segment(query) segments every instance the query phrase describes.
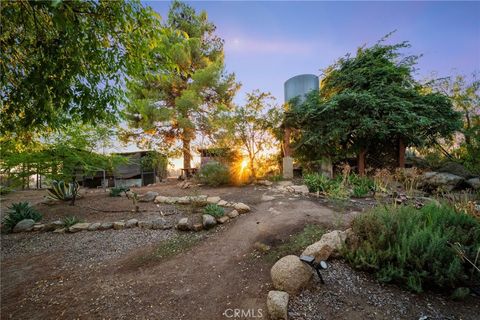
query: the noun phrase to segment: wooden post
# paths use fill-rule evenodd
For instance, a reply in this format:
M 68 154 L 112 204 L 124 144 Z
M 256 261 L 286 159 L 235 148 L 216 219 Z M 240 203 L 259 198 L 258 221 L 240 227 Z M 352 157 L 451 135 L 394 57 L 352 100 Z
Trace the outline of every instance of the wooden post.
M 358 172 L 360 176 L 364 176 L 365 174 L 365 168 L 366 162 L 365 164 L 366 153 L 366 149 L 362 147 L 359 152 L 358 157 Z
M 401 168 L 405 168 L 405 154 L 406 148 L 404 142 L 402 138 L 399 138 L 399 145 L 398 162 L 398 166 Z

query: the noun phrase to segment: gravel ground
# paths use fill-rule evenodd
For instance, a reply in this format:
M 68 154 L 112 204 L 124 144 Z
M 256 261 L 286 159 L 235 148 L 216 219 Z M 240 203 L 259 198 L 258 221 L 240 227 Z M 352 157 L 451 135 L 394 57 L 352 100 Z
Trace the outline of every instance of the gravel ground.
M 99 265 L 108 260 L 120 257 L 125 253 L 136 248 L 142 248 L 149 244 L 158 242 L 172 237 L 177 231 L 171 230 L 155 230 L 134 228 L 123 230 L 110 230 L 91 232 L 80 232 L 73 234 L 57 234 L 49 232 L 9 234 L 2 234 L 1 239 L 1 257 L 3 261 L 13 258 L 41 255 L 45 253 L 57 252 L 62 255 L 63 262 L 59 269 L 76 268 L 86 266 Z
M 328 270 L 322 272 L 326 285 L 322 285 L 316 276 L 313 285 L 289 301 L 289 315 L 291 320 L 353 319 L 417 319 L 421 320 L 442 319 L 478 319 L 480 312 L 480 298 L 471 296 L 464 301 L 458 302 L 449 300 L 442 296 L 430 293 L 421 295 L 412 294 L 393 285 L 385 285 L 377 282 L 370 275 L 354 270 L 342 261 L 331 261 Z

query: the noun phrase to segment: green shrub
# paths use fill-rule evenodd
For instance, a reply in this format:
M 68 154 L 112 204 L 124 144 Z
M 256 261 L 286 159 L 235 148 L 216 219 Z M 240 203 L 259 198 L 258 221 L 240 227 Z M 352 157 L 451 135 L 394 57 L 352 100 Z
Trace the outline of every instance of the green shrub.
M 379 207 L 366 214 L 358 216 L 353 222 L 352 228 L 360 240 L 358 248 L 352 248 L 345 252 L 346 259 L 355 267 L 373 271 L 381 282 L 396 282 L 415 292 L 421 292 L 426 288 L 433 287 L 447 289 L 454 289 L 476 281 L 480 281 L 480 273 L 474 270 L 464 257 L 474 262 L 478 250 L 480 250 L 480 222 L 470 216 L 458 213 L 450 206 L 430 204 L 419 209 L 410 206 L 392 207 Z M 460 243 L 464 256 L 459 255 L 452 246 L 456 243 Z
M 200 170 L 198 174 L 198 178 L 200 182 L 209 186 L 214 186 L 214 187 L 222 185 L 228 184 L 230 180 L 230 174 L 228 168 L 222 164 L 213 161 L 204 165 Z
M 307 173 L 309 174 L 305 174 L 303 179 L 305 184 L 308 188 L 310 192 L 327 192 L 332 186 L 332 180 L 323 174 L 319 173 Z
M 9 187 L 1 185 L 0 186 L 0 195 L 4 195 L 8 194 L 13 191 L 13 189 Z
M 125 193 L 131 190 L 127 187 L 114 187 L 110 189 L 109 197 L 120 197 L 122 192 Z
M 3 221 L 3 225 L 6 231 L 11 231 L 15 226 L 19 222 L 25 219 L 31 219 L 37 222 L 42 219 L 42 215 L 27 202 L 21 202 L 17 203 L 14 203 L 9 207 L 6 215 Z
M 224 216 L 225 210 L 224 212 L 224 208 L 216 204 L 208 204 L 204 209 L 204 213 L 207 214 L 211 215 L 216 218 L 220 218 L 220 217 Z
M 65 182 L 61 180 L 60 181 L 54 180 L 51 183 L 51 188 L 47 188 L 48 192 L 47 198 L 55 200 L 66 201 L 72 200 L 73 198 L 77 196 L 79 188 L 79 184 L 76 182 L 65 184 Z
M 68 216 L 63 219 L 65 229 L 66 228 L 68 228 L 78 223 L 83 222 L 75 216 Z

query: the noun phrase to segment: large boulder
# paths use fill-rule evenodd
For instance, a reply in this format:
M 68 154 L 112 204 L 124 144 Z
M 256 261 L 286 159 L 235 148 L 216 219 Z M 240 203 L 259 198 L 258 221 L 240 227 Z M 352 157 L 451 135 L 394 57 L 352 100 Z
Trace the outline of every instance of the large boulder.
M 424 188 L 431 189 L 442 188 L 446 191 L 450 191 L 454 189 L 458 186 L 463 182 L 464 182 L 464 178 L 460 176 L 454 174 L 443 172 L 426 172 L 420 177 L 419 186 Z
M 462 164 L 455 162 L 449 162 L 445 164 L 442 167 L 436 171 L 444 173 L 449 173 L 467 179 L 473 177 L 473 176 L 469 170 L 465 168 Z
M 202 224 L 205 229 L 209 229 L 215 226 L 217 223 L 216 219 L 212 216 L 207 214 L 203 214 L 205 215 L 202 215 Z
M 147 192 L 147 193 L 139 197 L 138 201 L 143 202 L 150 202 L 154 201 L 157 196 L 158 196 L 158 192 L 150 191 Z
M 14 233 L 30 231 L 32 230 L 35 224 L 35 221 L 32 219 L 25 219 L 18 222 L 13 229 L 13 231 Z
M 312 269 L 304 263 L 300 261 L 299 257 L 294 255 L 290 255 L 282 258 L 275 263 L 271 270 L 271 276 L 274 288 L 278 290 L 285 291 L 291 294 L 295 294 L 297 293 L 308 284 L 312 276 Z
M 277 291 L 271 290 L 273 291 L 269 291 L 267 299 L 267 307 L 269 315 L 271 320 L 288 320 L 288 309 L 289 293 L 282 291 Z
M 326 260 L 333 254 L 338 254 L 339 250 L 345 243 L 347 236 L 346 232 L 337 230 L 324 234 L 319 241 L 309 246 L 303 251 L 302 255 L 313 256 L 317 262 L 322 260 Z
M 474 178 L 472 178 L 466 181 L 466 182 L 469 186 L 475 190 L 479 190 L 480 188 L 480 178 L 478 177 Z

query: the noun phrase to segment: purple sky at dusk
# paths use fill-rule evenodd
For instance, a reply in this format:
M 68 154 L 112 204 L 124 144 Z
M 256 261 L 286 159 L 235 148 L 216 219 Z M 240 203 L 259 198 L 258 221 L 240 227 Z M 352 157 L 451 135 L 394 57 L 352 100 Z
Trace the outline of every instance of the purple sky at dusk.
M 371 45 L 391 31 L 398 30 L 388 42 L 410 41 L 412 47 L 404 53 L 424 54 L 419 63 L 418 80 L 436 72 L 439 77 L 455 74 L 470 74 L 475 70 L 480 71 L 480 2 L 279 2 L 257 2 L 197 1 L 188 3 L 198 10 L 206 10 L 210 19 L 217 27 L 217 34 L 225 40 L 226 69 L 230 72 L 234 72 L 243 86 L 235 101 L 241 104 L 245 92 L 258 88 L 263 91 L 269 91 L 276 96 L 279 102 L 283 102 L 283 83 L 292 76 L 304 73 L 320 74 L 320 70 L 331 64 L 339 57 L 349 52 L 355 53 L 357 47 L 364 44 Z M 165 19 L 170 3 L 145 1 Z

